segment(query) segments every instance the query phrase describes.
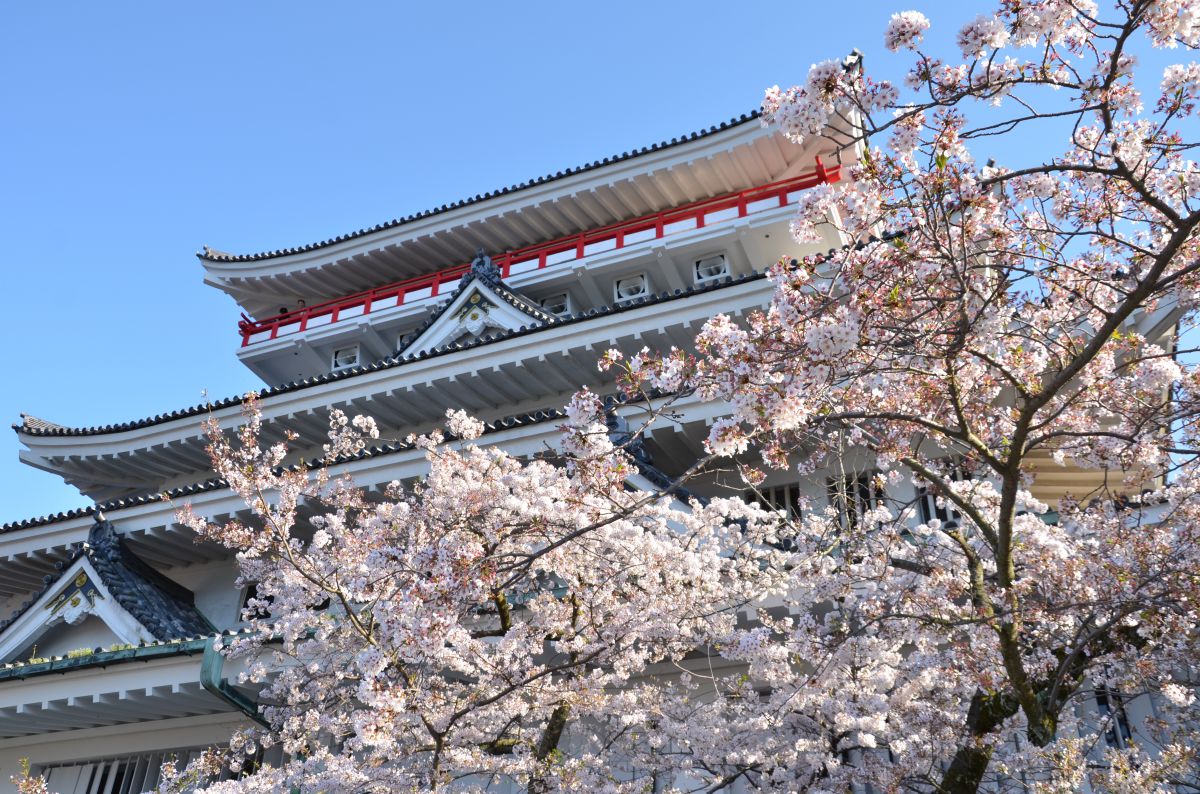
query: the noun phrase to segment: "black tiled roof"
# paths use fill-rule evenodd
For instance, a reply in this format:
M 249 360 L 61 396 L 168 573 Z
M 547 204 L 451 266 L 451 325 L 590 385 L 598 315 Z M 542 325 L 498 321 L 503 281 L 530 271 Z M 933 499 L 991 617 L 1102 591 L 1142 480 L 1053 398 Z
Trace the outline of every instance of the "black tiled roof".
M 22 420 L 21 424 L 25 427 L 35 430 L 48 431 L 52 432 L 58 430 L 67 430 L 68 428 L 28 414 L 22 413 L 20 415 Z
M 78 517 L 122 509 L 139 505 L 173 500 L 228 487 L 223 478 L 215 477 L 201 482 L 164 491 L 117 498 L 94 506 L 70 510 L 0 525 L 0 534 L 70 520 Z M 566 410 L 559 406 L 501 418 L 485 424 L 484 435 L 515 428 L 534 425 L 567 418 Z M 337 456 L 331 464 L 338 464 L 392 454 L 412 449 L 413 445 L 403 441 L 395 441 L 368 447 L 354 454 Z M 666 489 L 671 481 L 668 475 L 635 457 L 641 471 L 654 483 Z M 604 397 L 605 407 L 610 408 L 632 401 L 622 395 Z M 674 491 L 687 498 L 688 491 L 677 487 Z M 299 469 L 297 464 L 285 468 L 294 471 Z
M 94 506 L 74 509 L 7 523 L 0 526 L 0 534 L 71 520 L 79 517 L 123 509 L 135 506 L 189 497 L 196 494 L 225 488 L 227 484 L 223 478 L 213 477 L 198 483 L 166 490 L 162 492 L 148 493 L 113 499 Z M 485 434 L 566 418 L 566 412 L 559 408 L 534 411 L 502 418 L 485 424 Z M 373 445 L 353 455 L 342 455 L 331 461 L 336 464 L 390 454 L 412 449 L 412 445 L 402 441 Z M 296 470 L 299 466 L 290 466 L 288 470 Z
M 215 627 L 195 608 L 193 593 L 155 570 L 131 552 L 109 522 L 99 514 L 89 533 L 88 540 L 76 549 L 69 558 L 56 564 L 57 573 L 44 577 L 44 586 L 30 597 L 12 616 L 0 623 L 0 632 L 8 627 L 59 581 L 63 573 L 81 557 L 86 557 L 113 598 L 159 641 L 211 634 Z
M 322 374 L 258 391 L 260 398 L 267 398 L 368 373 L 392 368 L 537 332 L 551 326 L 560 326 L 616 314 L 645 306 L 664 303 L 764 278 L 764 272 L 753 272 L 737 278 L 727 277 L 687 289 L 659 293 L 586 310 L 556 319 L 555 323 L 522 326 L 514 330 L 487 335 L 461 343 L 452 343 L 429 351 L 409 355 L 397 354 L 373 363 Z M 67 428 L 38 420 L 38 424 L 16 423 L 12 427 L 17 433 L 32 436 L 86 436 L 118 433 L 201 415 L 241 404 L 244 396 L 238 395 L 142 419 L 93 427 Z
M 106 586 L 118 603 L 153 634 L 156 639 L 164 640 L 212 633 L 216 628 L 194 607 L 194 593 L 154 569 L 130 551 L 110 522 L 99 516 L 90 531 L 87 546 L 89 559 Z
M 592 162 L 496 190 L 481 194 L 335 237 L 306 245 L 249 254 L 231 254 L 205 246 L 203 251 L 196 254 L 202 260 L 218 262 L 245 262 L 272 259 L 315 250 L 376 232 L 400 226 L 425 218 L 539 185 L 544 184 L 639 156 L 703 138 L 758 118 L 761 112 L 756 110 L 706 129 Z

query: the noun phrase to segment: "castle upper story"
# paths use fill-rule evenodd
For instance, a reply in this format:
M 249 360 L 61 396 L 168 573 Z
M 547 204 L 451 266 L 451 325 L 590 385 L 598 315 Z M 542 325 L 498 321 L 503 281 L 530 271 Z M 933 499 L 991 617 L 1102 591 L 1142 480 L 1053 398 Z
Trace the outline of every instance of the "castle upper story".
M 615 388 L 609 375 L 598 372 L 595 362 L 604 349 L 687 348 L 701 324 L 716 313 L 742 315 L 765 304 L 771 291 L 762 271 L 782 256 L 802 257 L 845 244 L 832 227 L 821 243 L 799 246 L 787 230 L 796 202 L 805 191 L 846 178 L 833 141 L 819 138 L 798 147 L 748 115 L 706 130 L 311 245 L 256 254 L 200 253 L 207 283 L 231 295 L 243 313 L 230 321 L 238 357 L 267 384 L 260 392 L 266 441 L 282 440 L 285 430 L 298 433 L 297 460 L 321 448 L 332 409 L 372 415 L 389 438 L 427 430 L 441 423 L 447 407 L 464 408 L 488 422 L 558 408 L 582 385 L 604 394 Z M 24 463 L 55 473 L 94 500 L 105 501 L 190 487 L 212 475 L 200 421 L 208 415 L 229 429 L 240 423 L 240 394 L 167 413 L 100 427 L 68 427 L 26 414 L 16 426 Z
M 819 140 L 802 147 L 762 127 L 753 114 L 705 130 L 310 245 L 253 254 L 227 254 L 207 247 L 199 256 L 207 283 L 231 295 L 243 311 L 237 326 L 238 358 L 270 385 L 372 362 L 396 353 L 433 310 L 452 295 L 479 251 L 491 257 L 505 285 L 549 314 L 563 318 L 666 291 L 681 291 L 758 270 L 788 251 L 787 209 L 802 191 L 843 176 L 831 143 Z

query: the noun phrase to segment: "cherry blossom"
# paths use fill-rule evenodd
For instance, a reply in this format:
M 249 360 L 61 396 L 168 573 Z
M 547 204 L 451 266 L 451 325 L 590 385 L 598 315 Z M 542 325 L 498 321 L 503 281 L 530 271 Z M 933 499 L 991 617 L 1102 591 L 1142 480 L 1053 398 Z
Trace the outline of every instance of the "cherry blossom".
M 957 41 L 964 58 L 982 57 L 990 50 L 997 50 L 1005 46 L 1010 36 L 1009 32 L 1003 21 L 996 17 L 980 16 L 959 31 Z
M 484 425 L 459 410 L 446 413 L 450 444 L 438 433 L 408 440 L 425 455 L 430 472 L 415 483 L 394 483 L 380 502 L 328 471 L 378 435 L 374 424 L 330 412 L 330 454 L 319 470 L 281 467 L 287 448 L 259 444 L 262 421 L 253 395 L 246 401 L 245 424 L 232 440 L 214 422 L 207 425 L 215 469 L 250 503 L 261 527 L 209 523 L 184 508 L 179 517 L 200 534 L 237 550 L 243 580 L 257 587 L 243 615 L 255 631 L 229 639 L 222 651 L 247 661 L 244 683 L 259 686 L 269 729 L 236 736 L 229 757 L 278 743 L 292 760 L 283 766 L 210 786 L 209 791 L 478 789 L 500 779 L 537 791 L 614 783 L 594 766 L 596 757 L 632 757 L 623 737 L 632 719 L 614 706 L 656 666 L 682 664 L 688 655 L 736 635 L 739 609 L 785 587 L 787 555 L 770 545 L 778 524 L 770 513 L 735 498 L 682 503 L 625 487 L 635 461 L 613 440 L 604 403 L 585 390 L 572 399 L 562 431 L 563 459 L 522 461 L 480 444 Z M 301 503 L 326 508 L 302 523 L 295 508 Z M 569 741 L 581 760 L 562 759 Z
M 885 32 L 885 45 L 889 50 L 896 51 L 900 49 L 914 49 L 930 26 L 929 20 L 921 13 L 917 11 L 907 11 L 897 14 L 893 14 Z

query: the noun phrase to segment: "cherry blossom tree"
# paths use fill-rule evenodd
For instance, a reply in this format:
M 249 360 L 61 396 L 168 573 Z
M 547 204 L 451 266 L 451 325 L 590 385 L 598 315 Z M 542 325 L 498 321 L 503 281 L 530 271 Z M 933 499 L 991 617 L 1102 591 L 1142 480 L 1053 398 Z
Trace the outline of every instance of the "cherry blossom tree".
M 778 262 L 769 273 L 776 289 L 769 308 L 742 324 L 717 316 L 699 334 L 695 356 L 679 350 L 606 361 L 622 370 L 627 388 L 691 389 L 731 405 L 731 417 L 713 426 L 708 447 L 739 460 L 749 481 L 788 466 L 804 475 L 866 454 L 877 494 L 912 483 L 940 501 L 942 517 L 922 516 L 913 500 L 874 498 L 855 525 L 816 506 L 795 526 L 791 618 L 763 621 L 744 656 L 759 696 L 711 702 L 702 718 L 692 710 L 656 725 L 683 743 L 702 719 L 727 747 L 743 741 L 773 785 L 834 791 L 853 783 L 946 791 L 1005 790 L 1154 790 L 1197 786 L 1195 672 L 1198 644 L 1197 402 L 1200 373 L 1187 362 L 1200 291 L 1200 169 L 1193 160 L 1200 65 L 1169 65 L 1145 108 L 1135 52 L 1154 48 L 1193 52 L 1200 41 L 1200 3 L 1123 1 L 1103 10 L 1090 0 L 1007 0 L 957 32 L 961 60 L 945 61 L 922 49 L 931 22 L 915 11 L 894 15 L 884 37 L 888 49 L 912 54 L 904 88 L 869 78 L 859 60 L 815 64 L 802 86 L 767 91 L 763 119 L 797 142 L 840 128 L 835 144 L 852 166 L 850 179 L 803 196 L 792 233 L 802 242 L 817 242 L 832 227 L 846 245 L 824 256 Z M 1104 749 L 1114 716 L 1091 727 L 1080 717 L 1096 692 L 1151 697 L 1156 714 L 1125 749 Z M 1056 466 L 1093 471 L 1092 484 L 1048 506 L 1032 494 Z M 1059 148 L 1013 167 L 972 159 L 1011 139 L 1059 142 Z M 770 730 L 744 732 L 748 719 Z
M 283 468 L 287 444 L 260 445 L 261 417 L 252 396 L 246 404 L 246 422 L 232 439 L 211 421 L 208 430 L 214 467 L 256 515 L 253 523 L 212 524 L 184 509 L 180 518 L 203 536 L 236 549 L 243 579 L 257 588 L 246 609 L 252 631 L 231 639 L 225 651 L 250 663 L 245 681 L 263 686 L 259 698 L 269 731 L 249 731 L 233 739 L 232 762 L 267 744 L 281 744 L 290 762 L 209 788 L 214 791 L 382 791 L 475 790 L 504 781 L 527 790 L 598 790 L 625 776 L 632 788 L 645 788 L 647 771 L 613 761 L 631 738 L 620 709 L 640 680 L 697 650 L 736 637 L 737 609 L 785 586 L 784 555 L 770 545 L 775 527 L 766 513 L 737 499 L 680 502 L 668 495 L 627 490 L 634 459 L 612 443 L 602 403 L 586 390 L 572 400 L 563 429 L 564 459 L 523 461 L 476 443 L 484 424 L 453 410 L 447 417 L 448 442 L 440 433 L 406 440 L 425 454 L 430 472 L 415 484 L 393 483 L 375 500 L 344 478 L 330 478 L 327 466 Z M 353 455 L 379 435 L 372 420 L 333 412 L 325 464 Z M 317 514 L 300 521 L 303 504 Z M 569 748 L 564 736 L 575 725 Z
M 903 87 L 869 77 L 859 60 L 815 64 L 802 86 L 767 91 L 763 119 L 796 141 L 831 135 L 851 178 L 806 193 L 792 229 L 802 243 L 839 235 L 846 245 L 825 255 L 773 265 L 771 305 L 742 323 L 719 315 L 705 325 L 692 351 L 609 352 L 600 363 L 631 394 L 664 412 L 675 393 L 728 402 L 730 416 L 711 427 L 708 456 L 679 480 L 712 465 L 733 466 L 751 487 L 776 470 L 838 483 L 827 505 L 813 500 L 797 515 L 729 499 L 637 492 L 625 487 L 637 461 L 611 437 L 601 401 L 585 390 L 570 403 L 559 458 L 523 461 L 481 443 L 479 422 L 453 411 L 442 434 L 407 439 L 429 462 L 427 476 L 368 495 L 324 465 L 283 467 L 287 446 L 260 444 L 261 419 L 252 399 L 236 439 L 208 426 L 214 466 L 253 511 L 255 523 L 216 525 L 184 511 L 182 521 L 237 552 L 243 580 L 257 585 L 246 616 L 253 631 L 231 640 L 225 652 L 246 662 L 268 726 L 235 736 L 229 755 L 167 776 L 162 790 L 176 790 L 266 744 L 282 745 L 287 761 L 208 788 L 217 792 L 482 790 L 503 784 L 530 791 L 1080 791 L 1197 791 L 1196 659 L 1200 657 L 1200 371 L 1187 361 L 1200 290 L 1200 169 L 1193 161 L 1200 65 L 1170 65 L 1144 108 L 1136 51 L 1193 51 L 1200 42 L 1200 2 L 1129 0 L 1103 10 L 1089 0 L 1006 0 L 956 33 L 961 57 L 946 61 L 923 49 L 932 23 L 914 10 L 893 16 L 884 44 L 913 60 Z M 327 465 L 354 454 L 379 434 L 372 421 L 334 413 Z M 1059 141 L 1058 150 L 1017 165 L 978 163 L 995 140 Z M 1057 466 L 1087 485 L 1049 505 L 1034 496 Z M 1153 704 L 1127 741 L 1110 742 L 1124 702 Z

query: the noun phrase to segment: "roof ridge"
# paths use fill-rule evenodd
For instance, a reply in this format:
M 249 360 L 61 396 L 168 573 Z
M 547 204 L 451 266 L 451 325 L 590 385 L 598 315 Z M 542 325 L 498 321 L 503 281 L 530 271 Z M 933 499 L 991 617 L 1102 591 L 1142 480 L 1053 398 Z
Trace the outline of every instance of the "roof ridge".
M 40 418 L 33 415 L 22 412 L 20 415 L 23 421 L 22 423 L 27 426 L 48 429 L 67 429 L 66 426 L 51 422 Z
M 547 183 L 605 166 L 703 138 L 759 118 L 762 112 L 757 109 L 713 126 L 629 151 L 614 155 L 498 189 L 397 218 L 320 241 L 303 245 L 245 254 L 230 254 L 206 245 L 195 255 L 201 260 L 213 262 L 251 262 L 283 257 L 319 249 L 426 218 Z

